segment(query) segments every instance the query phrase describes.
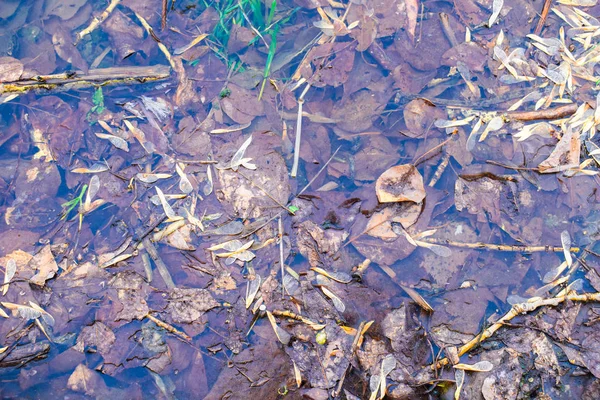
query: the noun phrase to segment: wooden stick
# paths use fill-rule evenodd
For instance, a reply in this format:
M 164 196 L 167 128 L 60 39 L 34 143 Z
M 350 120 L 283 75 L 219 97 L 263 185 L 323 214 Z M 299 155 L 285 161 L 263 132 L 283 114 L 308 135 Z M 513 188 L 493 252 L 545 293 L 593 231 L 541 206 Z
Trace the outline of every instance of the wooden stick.
M 502 251 L 531 253 L 536 252 L 563 252 L 563 246 L 533 246 L 511 245 L 505 245 L 489 244 L 480 242 L 474 243 L 465 243 L 448 240 L 444 240 L 433 238 L 428 238 L 426 239 L 419 239 L 420 241 L 432 244 L 436 244 L 462 248 L 475 249 L 482 249 Z M 571 247 L 569 251 L 576 253 L 580 251 L 580 247 Z
M 539 35 L 541 32 L 545 23 L 547 16 L 549 12 L 552 0 L 545 0 L 544 3 L 538 22 L 534 31 L 534 34 Z
M 87 74 L 82 71 L 78 71 L 73 75 L 68 75 L 64 73 L 42 76 L 38 76 L 33 79 L 22 80 L 4 84 L 0 84 L 0 95 L 13 93 L 20 94 L 35 90 L 39 91 L 64 90 L 70 90 L 76 88 L 94 87 L 99 86 L 129 84 L 142 83 L 167 79 L 170 75 L 170 71 L 168 66 L 160 65 L 142 66 L 114 67 L 89 70 Z
M 600 292 L 594 293 L 564 295 L 559 297 L 544 299 L 533 302 L 528 302 L 516 304 L 512 306 L 511 310 L 491 326 L 459 348 L 458 353 L 459 357 L 465 354 L 483 341 L 489 338 L 506 323 L 518 315 L 529 313 L 543 306 L 555 306 L 567 300 L 571 301 L 590 302 L 600 302 Z M 430 366 L 431 369 L 440 368 L 450 362 L 447 357 Z
M 566 105 L 542 110 L 530 111 L 516 111 L 506 112 L 507 117 L 513 120 L 525 121 L 544 120 L 550 120 L 563 118 L 571 115 L 575 113 L 578 109 L 578 105 L 574 103 Z
M 295 142 L 294 153 L 294 158 L 293 165 L 291 173 L 291 177 L 295 178 L 297 175 L 298 166 L 299 162 L 301 138 L 302 120 L 302 108 L 304 101 L 304 97 L 311 86 L 310 84 L 307 84 L 300 96 L 298 100 L 298 108 L 297 121 Z
M 112 0 L 108 7 L 104 10 L 100 16 L 94 17 L 90 24 L 76 35 L 76 39 L 74 45 L 77 45 L 82 38 L 88 34 L 92 33 L 98 26 L 104 22 L 113 11 L 116 7 L 122 0 Z
M 162 0 L 162 5 L 161 24 L 161 30 L 163 30 L 166 28 L 167 20 L 167 14 L 168 4 L 168 0 Z
M 162 321 L 155 317 L 150 314 L 147 314 L 146 317 L 160 327 L 175 335 L 188 341 L 192 341 L 192 338 L 188 335 L 169 324 L 163 321 Z

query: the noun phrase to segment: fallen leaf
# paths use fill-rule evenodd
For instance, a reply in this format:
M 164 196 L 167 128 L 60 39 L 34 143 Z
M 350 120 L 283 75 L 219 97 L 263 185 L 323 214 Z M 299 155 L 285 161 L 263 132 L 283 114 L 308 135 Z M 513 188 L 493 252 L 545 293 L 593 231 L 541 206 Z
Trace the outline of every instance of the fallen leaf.
M 0 83 L 16 81 L 20 78 L 23 72 L 23 64 L 18 60 L 14 58 L 10 57 L 0 57 Z
M 55 276 L 55 275 L 58 270 L 58 266 L 51 251 L 50 245 L 47 245 L 33 257 L 29 264 L 31 269 L 38 272 L 29 281 L 39 286 L 44 286 L 45 282 Z
M 379 202 L 383 203 L 409 201 L 419 203 L 424 200 L 426 193 L 424 188 L 423 179 L 418 170 L 413 165 L 407 164 L 392 167 L 386 171 L 377 179 L 376 186 L 376 192 Z

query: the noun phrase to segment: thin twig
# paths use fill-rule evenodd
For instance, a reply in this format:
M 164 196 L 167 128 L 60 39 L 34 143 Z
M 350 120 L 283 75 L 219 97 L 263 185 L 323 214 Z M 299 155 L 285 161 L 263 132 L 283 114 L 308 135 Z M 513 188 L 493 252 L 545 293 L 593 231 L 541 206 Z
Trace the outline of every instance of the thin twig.
M 104 22 L 113 11 L 116 7 L 122 0 L 112 0 L 108 7 L 104 10 L 100 16 L 94 17 L 90 24 L 76 35 L 75 43 L 73 44 L 77 45 L 82 38 L 88 34 L 92 33 L 98 26 Z
M 566 105 L 547 109 L 531 111 L 516 111 L 506 112 L 507 117 L 512 120 L 524 121 L 545 120 L 551 120 L 563 118 L 569 116 L 573 114 L 577 111 L 578 107 L 576 103 Z
M 282 289 L 282 297 L 286 296 L 285 295 L 284 278 L 285 274 L 284 267 L 284 259 L 283 238 L 283 228 L 282 217 L 280 214 L 278 222 L 279 237 L 280 243 L 279 242 L 280 264 L 281 269 Z
M 166 27 L 167 21 L 168 1 L 169 0 L 162 0 L 162 4 L 161 23 L 161 30 L 164 30 Z
M 142 16 L 137 13 L 135 13 L 136 16 L 149 35 L 155 40 L 158 46 L 161 51 L 165 56 L 169 62 L 169 63 L 174 70 L 177 70 L 177 66 L 176 66 L 168 49 L 160 40 L 155 34 L 153 28 L 149 24 Z
M 540 19 L 539 19 L 535 29 L 534 32 L 535 35 L 539 35 L 541 33 L 551 6 L 552 0 L 545 0 L 544 3 L 540 16 Z
M 155 65 L 153 66 L 140 66 L 116 67 L 96 69 L 90 69 L 87 74 L 82 71 L 76 71 L 74 75 L 67 75 L 66 73 L 38 76 L 34 79 L 22 80 L 3 84 L 0 88 L 0 95 L 12 93 L 20 94 L 35 90 L 51 91 L 54 90 L 68 90 L 79 88 L 140 83 L 163 80 L 170 76 L 169 66 Z
M 458 349 L 458 355 L 459 357 L 465 354 L 480 343 L 489 338 L 507 322 L 519 315 L 529 313 L 543 306 L 555 306 L 567 300 L 571 301 L 588 302 L 596 302 L 600 301 L 600 292 L 594 293 L 564 295 L 556 298 L 544 299 L 533 302 L 526 302 L 513 305 L 510 311 L 488 328 Z M 430 366 L 431 369 L 440 368 L 450 362 L 447 357 Z
M 511 245 L 505 245 L 491 244 L 479 242 L 475 243 L 465 243 L 448 240 L 444 240 L 433 238 L 429 238 L 425 239 L 419 239 L 420 241 L 432 244 L 436 244 L 462 248 L 475 249 L 482 249 L 502 251 L 531 253 L 536 252 L 563 252 L 563 247 L 555 246 L 533 246 Z M 571 247 L 569 251 L 576 253 L 580 251 L 580 247 Z
M 311 86 L 309 83 L 305 87 L 298 100 L 298 109 L 296 131 L 293 166 L 292 168 L 291 175 L 294 179 L 297 175 L 298 168 L 300 152 L 301 137 L 302 121 L 302 108 L 304 101 L 304 97 Z

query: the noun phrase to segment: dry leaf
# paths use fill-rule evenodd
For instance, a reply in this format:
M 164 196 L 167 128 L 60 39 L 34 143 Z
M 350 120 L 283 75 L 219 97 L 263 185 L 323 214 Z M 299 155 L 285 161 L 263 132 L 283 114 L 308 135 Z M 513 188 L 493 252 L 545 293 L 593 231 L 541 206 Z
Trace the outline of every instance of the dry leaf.
M 424 188 L 423 179 L 418 170 L 412 165 L 406 164 L 392 167 L 387 170 L 377 179 L 376 186 L 376 192 L 379 202 L 383 203 L 409 201 L 419 203 L 424 200 L 426 193 Z
M 51 251 L 50 245 L 46 245 L 42 250 L 33 257 L 29 264 L 31 269 L 38 272 L 29 281 L 39 286 L 44 286 L 45 282 L 55 276 L 55 275 L 58 270 L 58 266 Z

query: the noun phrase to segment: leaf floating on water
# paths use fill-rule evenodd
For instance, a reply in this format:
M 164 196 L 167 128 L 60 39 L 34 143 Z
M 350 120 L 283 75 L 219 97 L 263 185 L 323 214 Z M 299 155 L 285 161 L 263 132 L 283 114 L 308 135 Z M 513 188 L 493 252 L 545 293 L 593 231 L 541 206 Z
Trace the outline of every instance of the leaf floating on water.
M 247 310 L 253 302 L 260 288 L 262 281 L 261 277 L 257 274 L 255 279 L 248 282 L 245 305 Z
M 252 168 L 253 164 L 248 163 L 252 159 L 248 158 L 244 158 L 244 155 L 248 147 L 252 141 L 252 134 L 248 138 L 241 146 L 234 155 L 230 163 L 230 167 L 233 171 L 237 171 L 238 167 L 242 165 L 249 169 L 254 169 L 256 167 Z M 251 166 L 251 168 L 248 168 L 247 164 Z
M 454 396 L 454 400 L 459 400 L 463 385 L 464 384 L 465 374 L 464 370 L 460 369 L 456 369 L 455 372 L 456 390 Z
M 203 187 L 203 192 L 205 196 L 209 196 L 212 193 L 214 186 L 212 174 L 212 169 L 210 165 L 207 168 L 207 184 Z
M 376 182 L 376 192 L 379 202 L 383 203 L 394 202 L 411 201 L 419 204 L 425 198 L 426 194 L 423 183 L 423 179 L 417 168 L 409 164 L 395 166 L 390 168 L 380 175 Z
M 479 139 L 479 143 L 485 140 L 490 132 L 494 132 L 502 128 L 504 124 L 503 118 L 500 116 L 496 116 L 487 124 Z
M 322 286 L 321 289 L 325 295 L 331 299 L 334 305 L 334 306 L 338 312 L 343 313 L 345 312 L 345 305 L 341 299 L 327 288 L 327 287 Z
M 343 272 L 329 272 L 319 267 L 313 267 L 310 269 L 318 273 L 335 281 L 346 284 L 351 282 L 352 281 L 352 277 L 348 274 Z
M 300 388 L 302 381 L 301 371 L 300 370 L 294 361 L 292 360 L 294 372 L 295 379 L 297 387 Z M 1 351 L 0 353 L 1 355 Z
M 99 133 L 95 133 L 96 136 L 101 139 L 105 139 L 110 141 L 112 145 L 116 147 L 121 150 L 128 152 L 129 151 L 129 147 L 127 141 L 126 141 L 122 138 L 114 135 L 108 134 Z
M 426 300 L 415 290 L 411 288 L 406 286 L 400 285 L 401 287 L 409 296 L 414 301 L 422 308 L 426 311 L 429 312 L 434 312 L 433 308 L 432 308 Z
M 417 246 L 429 249 L 431 251 L 437 255 L 441 257 L 449 257 L 453 254 L 450 248 L 444 246 L 426 242 L 415 240 L 414 241 L 414 242 Z
M 222 128 L 214 129 L 209 132 L 211 134 L 219 134 L 230 133 L 240 131 L 247 128 L 251 125 L 251 122 L 245 124 L 233 125 L 226 128 Z
M 250 240 L 250 241 L 244 244 L 239 240 L 235 240 L 229 241 L 224 243 L 209 247 L 208 250 L 211 251 L 221 250 L 222 249 L 227 251 L 223 253 L 215 253 L 215 256 L 222 258 L 228 257 L 228 260 L 225 261 L 230 264 L 237 259 L 244 261 L 248 261 L 252 260 L 256 256 L 252 252 L 248 250 L 254 242 L 254 240 Z
M 5 268 L 4 283 L 2 291 L 2 295 L 5 296 L 9 288 L 9 285 L 13 278 L 16 272 L 16 264 L 15 260 L 11 258 L 8 261 Z
M 240 234 L 244 230 L 244 225 L 241 221 L 237 220 L 233 220 L 226 223 L 216 228 L 203 232 L 207 235 L 215 235 L 232 236 Z
M 557 279 L 564 270 L 569 266 L 566 260 L 559 265 L 559 266 L 555 267 L 545 274 L 543 278 L 543 283 L 549 283 Z
M 495 0 L 493 1 L 492 10 L 492 14 L 488 22 L 488 27 L 491 27 L 496 21 L 499 15 L 504 4 L 504 0 Z
M 172 51 L 174 55 L 180 55 L 184 53 L 188 50 L 195 46 L 208 36 L 208 34 L 204 33 L 197 36 L 189 43 L 188 44 L 178 48 Z
M 100 163 L 96 163 L 92 165 L 92 166 L 88 168 L 82 167 L 71 170 L 72 173 L 83 174 L 92 174 L 104 172 L 109 170 L 109 167 L 105 164 Z
M 152 113 L 159 121 L 163 122 L 170 117 L 172 111 L 169 103 L 162 98 L 158 97 L 155 99 L 145 96 L 141 96 L 142 103 L 146 109 Z
M 481 361 L 474 364 L 466 364 L 460 363 L 453 366 L 455 369 L 460 370 L 475 372 L 488 372 L 492 370 L 494 365 L 490 362 L 486 360 L 483 361 Z
M 571 246 L 571 239 L 569 234 L 568 231 L 565 231 L 561 232 L 561 241 L 563 249 L 563 251 L 568 266 L 571 267 L 572 263 L 572 258 L 570 250 Z
M 291 339 L 291 335 L 280 327 L 278 325 L 274 317 L 270 311 L 266 311 L 267 316 L 276 335 L 278 339 L 282 344 L 287 345 L 288 345 Z
M 182 166 L 181 168 L 179 163 L 177 163 L 176 166 L 176 171 L 180 177 L 179 188 L 183 193 L 188 194 L 192 192 L 193 191 L 193 187 L 187 176 L 184 172 Z
M 175 221 L 183 218 L 177 216 L 172 208 L 168 203 L 163 192 L 162 191 L 159 187 L 155 187 L 160 200 L 161 204 L 166 215 L 169 221 Z

